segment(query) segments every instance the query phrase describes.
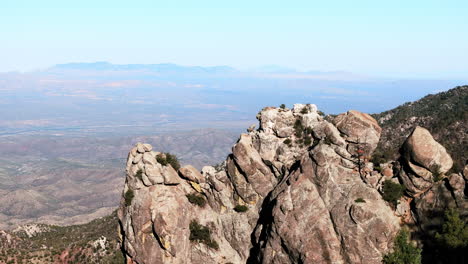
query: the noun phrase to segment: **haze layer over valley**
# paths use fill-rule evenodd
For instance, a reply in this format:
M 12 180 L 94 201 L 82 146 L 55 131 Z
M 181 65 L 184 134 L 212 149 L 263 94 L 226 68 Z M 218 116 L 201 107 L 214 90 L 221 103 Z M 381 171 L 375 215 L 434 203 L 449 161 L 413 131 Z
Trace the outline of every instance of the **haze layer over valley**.
M 202 165 L 215 164 L 225 159 L 239 133 L 255 121 L 254 117 L 261 108 L 267 105 L 277 106 L 283 103 L 289 105 L 296 102 L 313 102 L 327 113 L 340 113 L 352 108 L 365 112 L 381 112 L 406 101 L 419 98 L 428 93 L 447 89 L 461 82 L 454 80 L 439 81 L 429 80 L 394 80 L 377 78 L 345 72 L 303 72 L 275 67 L 269 67 L 248 71 L 241 71 L 227 66 L 209 67 L 188 67 L 171 64 L 140 64 L 118 65 L 103 62 L 93 63 L 76 63 L 57 65 L 46 70 L 26 73 L 0 73 L 0 80 L 0 175 L 0 228 L 11 228 L 18 224 L 30 222 L 41 222 L 61 224 L 83 223 L 97 217 L 107 215 L 116 208 L 124 179 L 123 166 L 128 149 L 137 142 L 148 142 L 159 150 L 171 152 L 177 155 L 183 164 L 192 164 L 200 169 Z
M 415 100 L 429 93 L 436 93 L 464 83 L 459 80 L 386 79 L 359 75 L 347 72 L 329 72 L 323 71 L 303 72 L 275 67 L 269 67 L 248 71 L 241 71 L 227 66 L 209 67 L 190 67 L 171 64 L 138 64 L 118 65 L 102 62 L 96 63 L 75 63 L 58 65 L 42 71 L 23 73 L 0 73 L 0 111 L 2 115 L 0 122 L 0 135 L 23 134 L 96 135 L 106 136 L 113 135 L 142 135 L 179 130 L 189 130 L 199 128 L 218 128 L 239 131 L 256 121 L 252 118 L 265 105 L 291 104 L 298 102 L 312 102 L 318 105 L 323 112 L 336 114 L 352 109 L 370 113 L 382 112 L 408 101 Z

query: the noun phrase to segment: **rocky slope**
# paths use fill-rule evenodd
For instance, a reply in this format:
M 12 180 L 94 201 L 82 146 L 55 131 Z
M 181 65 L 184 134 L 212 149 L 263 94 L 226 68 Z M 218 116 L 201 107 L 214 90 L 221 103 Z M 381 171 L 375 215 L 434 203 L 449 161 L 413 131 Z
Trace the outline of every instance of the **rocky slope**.
M 459 173 L 468 161 L 468 132 L 468 86 L 459 86 L 448 91 L 426 96 L 418 101 L 406 103 L 394 109 L 373 115 L 383 129 L 379 145 L 376 154 L 382 154 L 388 159 L 396 159 L 399 154 L 398 150 L 415 126 L 420 126 L 429 130 L 436 140 L 446 147 L 448 152 L 454 160 L 453 171 Z
M 123 263 L 124 259 L 119 247 L 117 233 L 117 229 L 118 225 L 116 211 L 110 215 L 99 219 L 94 220 L 86 224 L 69 226 L 57 226 L 41 224 L 30 224 L 18 227 L 15 230 L 5 231 L 0 230 L 0 263 L 30 264 L 88 263 L 111 264 Z
M 379 125 L 371 116 L 355 111 L 350 111 L 335 118 L 332 124 L 319 115 L 315 105 L 297 105 L 292 110 L 270 107 L 265 108 L 258 114 L 259 128 L 250 127 L 247 134 L 242 134 L 223 165 L 218 167 L 204 166 L 200 172 L 189 165 L 177 171 L 164 161 L 164 154 L 155 151 L 150 144 L 138 144 L 128 154 L 126 183 L 118 212 L 122 245 L 128 263 L 377 263 L 381 263 L 382 256 L 391 250 L 393 239 L 400 228 L 401 220 L 379 192 L 386 177 L 373 170 L 369 157 L 377 146 L 381 132 Z

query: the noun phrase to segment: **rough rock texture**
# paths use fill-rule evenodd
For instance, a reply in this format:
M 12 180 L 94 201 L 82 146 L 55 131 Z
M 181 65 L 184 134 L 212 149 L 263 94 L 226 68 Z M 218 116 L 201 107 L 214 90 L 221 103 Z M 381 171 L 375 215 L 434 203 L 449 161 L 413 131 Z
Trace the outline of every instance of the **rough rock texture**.
M 417 225 L 423 236 L 430 236 L 434 234 L 443 222 L 444 211 L 448 208 L 457 208 L 463 217 L 468 216 L 468 201 L 465 196 L 466 180 L 461 174 L 452 173 L 448 176 L 444 175 L 451 167 L 453 163 L 451 158 L 447 153 L 444 147 L 434 140 L 429 131 L 424 128 L 417 126 L 409 136 L 401 148 L 401 155 L 399 162 L 401 165 L 398 174 L 399 178 L 406 188 L 406 194 L 411 197 L 412 201 L 412 217 L 403 217 L 403 222 Z M 397 210 L 404 211 L 403 205 L 399 203 Z
M 424 128 L 417 126 L 410 135 L 407 139 L 404 144 L 404 148 L 406 148 L 406 158 L 413 163 L 418 166 L 420 166 L 432 172 L 436 172 L 445 173 L 452 167 L 453 163 L 452 159 L 444 147 L 434 140 L 432 136 L 428 130 Z
M 446 172 L 452 167 L 453 163 L 452 159 L 447 153 L 444 147 L 434 140 L 429 131 L 424 128 L 417 126 L 404 143 L 402 149 L 402 165 L 403 170 L 400 173 L 400 177 L 408 191 L 412 196 L 417 196 L 429 190 L 434 184 L 435 177 L 443 177 Z
M 357 263 L 381 263 L 382 256 L 390 250 L 394 238 L 399 229 L 399 219 L 388 204 L 381 199 L 377 185 L 385 177 L 371 172 L 372 165 L 355 159 L 354 151 L 364 146 L 369 155 L 376 146 L 381 129 L 370 116 L 352 110 L 339 118 L 335 125 L 322 118 L 317 112 L 317 106 L 296 104 L 292 110 L 270 107 L 265 108 L 258 114 L 259 130 L 249 129 L 247 134 L 242 134 L 223 165 L 216 168 L 207 165 L 200 173 L 190 166 L 183 167 L 176 174 L 170 165 L 164 166 L 155 160 L 156 154 L 149 145 L 139 144 L 129 152 L 127 166 L 127 176 L 122 200 L 118 213 L 120 221 L 123 250 L 129 263 Z M 194 220 L 210 229 L 212 241 L 216 241 L 218 247 L 190 240 L 191 232 L 188 225 Z M 190 193 L 203 197 L 208 203 L 202 207 L 191 204 L 187 198 Z M 236 208 L 241 204 L 249 209 L 242 213 Z M 128 198 L 132 192 L 134 196 L 130 202 Z
M 366 154 L 370 154 L 374 151 L 377 146 L 382 130 L 375 119 L 370 116 L 370 115 L 356 111 L 351 110 L 346 113 L 338 115 L 333 121 L 335 125 L 341 133 L 343 133 L 346 140 L 350 143 L 348 147 L 351 153 L 358 154 L 357 151 L 358 148 L 362 149 Z

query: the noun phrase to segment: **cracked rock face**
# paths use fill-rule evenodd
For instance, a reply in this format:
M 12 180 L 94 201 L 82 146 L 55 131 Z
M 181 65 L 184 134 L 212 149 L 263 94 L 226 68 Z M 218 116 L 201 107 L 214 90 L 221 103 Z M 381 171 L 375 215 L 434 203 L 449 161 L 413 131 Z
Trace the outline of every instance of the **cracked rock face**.
M 434 140 L 431 134 L 427 129 L 417 126 L 409 136 L 402 146 L 402 157 L 403 169 L 400 173 L 400 177 L 408 191 L 412 196 L 417 196 L 429 190 L 434 184 L 434 175 L 442 177 L 453 165 L 452 159 L 444 147 Z
M 159 153 L 152 150 L 151 145 L 139 144 L 129 152 L 127 164 L 127 176 L 123 196 L 118 213 L 120 221 L 123 248 L 128 263 L 363 263 L 381 263 L 382 256 L 389 251 L 393 239 L 399 228 L 399 220 L 371 183 L 367 180 L 376 176 L 365 170 L 366 164 L 359 165 L 353 152 L 358 144 L 364 144 L 368 153 L 372 152 L 377 145 L 381 130 L 371 116 L 353 111 L 337 119 L 336 125 L 324 120 L 318 113 L 315 105 L 296 104 L 292 110 L 270 107 L 264 108 L 257 116 L 260 128 L 241 135 L 224 164 L 216 168 L 209 166 L 204 167 L 201 172 L 190 166 L 185 166 L 176 172 L 171 166 L 158 163 L 156 157 Z M 191 239 L 190 224 L 193 220 L 210 230 L 210 242 Z M 188 196 L 196 195 L 207 203 L 200 206 L 189 201 Z M 354 139 L 364 136 L 365 140 L 359 142 Z
M 379 141 L 381 132 L 382 130 L 375 119 L 370 116 L 370 115 L 353 110 L 351 110 L 346 113 L 341 114 L 336 117 L 333 121 L 335 125 L 338 129 L 344 136 L 349 143 L 348 150 L 353 154 L 358 154 L 356 150 L 361 149 L 366 153 L 364 154 L 370 155 L 375 149 Z

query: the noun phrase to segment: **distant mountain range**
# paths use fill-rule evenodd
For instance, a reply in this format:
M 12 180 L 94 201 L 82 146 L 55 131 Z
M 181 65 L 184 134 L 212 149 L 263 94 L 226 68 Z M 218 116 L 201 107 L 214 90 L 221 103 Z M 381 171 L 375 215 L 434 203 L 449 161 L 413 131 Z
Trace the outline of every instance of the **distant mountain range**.
M 211 67 L 191 66 L 182 66 L 170 63 L 154 64 L 112 64 L 108 62 L 93 62 L 91 63 L 75 63 L 59 64 L 52 67 L 48 69 L 49 71 L 62 70 L 75 70 L 98 71 L 149 71 L 161 73 L 185 73 L 196 73 L 200 74 L 205 73 L 213 74 L 220 73 L 232 73 L 238 71 L 233 68 L 228 66 L 215 66 Z

